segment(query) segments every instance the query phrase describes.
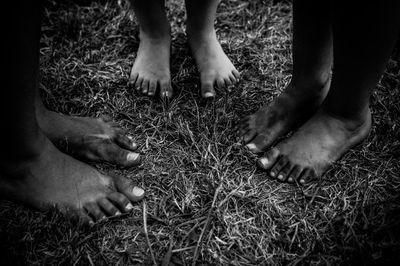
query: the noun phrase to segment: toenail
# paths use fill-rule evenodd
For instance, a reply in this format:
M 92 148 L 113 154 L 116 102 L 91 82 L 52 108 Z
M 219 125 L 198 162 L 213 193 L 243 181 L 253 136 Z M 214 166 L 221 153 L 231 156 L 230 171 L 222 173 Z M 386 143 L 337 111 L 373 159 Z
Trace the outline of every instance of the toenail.
M 264 157 L 265 158 L 262 158 L 259 160 L 263 167 L 267 167 L 267 166 L 269 162 L 269 160 L 268 159 Z
M 275 177 L 275 173 L 274 172 L 270 172 L 270 175 L 273 177 Z
M 133 140 L 133 137 L 129 135 L 126 137 L 131 140 Z
M 144 190 L 141 188 L 135 186 L 132 190 L 132 193 L 136 196 L 140 197 L 144 194 Z
M 136 161 L 138 159 L 139 155 L 138 153 L 128 153 L 126 158 L 128 162 L 129 161 Z
M 300 182 L 302 184 L 306 183 L 305 182 L 305 180 L 304 179 L 300 179 L 299 183 Z
M 130 210 L 134 208 L 132 204 L 130 203 L 128 203 L 125 207 L 126 210 Z
M 277 177 L 279 180 L 283 180 L 283 175 L 279 174 L 281 175 L 277 175 L 279 176 Z
M 167 97 L 169 97 L 169 92 L 167 91 L 165 91 L 162 96 Z
M 206 92 L 204 95 L 205 99 L 206 98 L 214 97 L 214 94 L 211 92 Z
M 122 214 L 120 213 L 122 212 L 118 211 L 116 213 L 115 211 L 115 216 L 118 216 Z
M 254 143 L 250 143 L 245 146 L 250 150 L 253 151 L 257 149 L 256 145 Z
M 289 177 L 288 180 L 288 182 L 293 182 L 293 178 Z

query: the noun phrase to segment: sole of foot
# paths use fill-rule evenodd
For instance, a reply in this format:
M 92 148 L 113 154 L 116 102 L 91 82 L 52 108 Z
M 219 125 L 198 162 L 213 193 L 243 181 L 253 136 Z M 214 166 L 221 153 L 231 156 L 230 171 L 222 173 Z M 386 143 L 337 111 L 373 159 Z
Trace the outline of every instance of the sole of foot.
M 371 115 L 369 111 L 363 119 L 354 120 L 337 117 L 321 109 L 301 127 L 289 138 L 266 152 L 263 156 L 258 159 L 257 164 L 261 169 L 269 173 L 270 176 L 282 182 L 294 183 L 296 182 L 303 185 L 320 178 L 327 169 L 352 147 L 358 144 L 367 137 L 371 126 Z

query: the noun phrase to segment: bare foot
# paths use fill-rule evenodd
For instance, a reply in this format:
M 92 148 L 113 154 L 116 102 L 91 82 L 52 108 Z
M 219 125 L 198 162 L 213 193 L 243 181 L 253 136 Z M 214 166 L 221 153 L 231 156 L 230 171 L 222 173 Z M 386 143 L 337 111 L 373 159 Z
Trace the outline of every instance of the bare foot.
M 240 127 L 240 135 L 248 148 L 253 152 L 261 152 L 272 145 L 278 138 L 283 136 L 288 133 L 296 127 L 300 126 L 312 116 L 321 104 L 326 95 L 330 85 L 330 78 L 328 81 L 309 84 L 305 85 L 302 84 L 294 85 L 292 81 L 285 90 L 271 103 L 262 107 L 255 113 L 242 120 Z
M 200 73 L 201 87 L 201 95 L 205 98 L 211 98 L 215 96 L 214 85 L 217 85 L 219 89 L 230 87 L 238 82 L 240 75 L 224 52 L 217 39 L 215 31 L 207 33 L 191 32 L 188 30 L 188 34 L 189 43 Z
M 141 92 L 150 96 L 154 96 L 158 88 L 161 97 L 171 98 L 173 93 L 171 85 L 170 72 L 170 34 L 168 29 L 168 32 L 162 36 L 153 37 L 143 32 L 140 33 L 140 42 L 139 47 L 135 61 L 131 71 L 129 84 L 133 86 L 136 90 Z
M 40 102 L 37 109 L 37 118 L 39 126 L 48 138 L 58 147 L 65 152 L 75 157 L 86 160 L 98 162 L 108 162 L 127 167 L 136 165 L 141 162 L 139 153 L 134 152 L 137 148 L 137 144 L 133 142 L 132 137 L 127 135 L 112 123 L 101 118 L 76 117 L 68 116 L 47 110 Z
M 0 162 L 0 195 L 7 199 L 12 200 L 37 209 L 44 210 L 54 205 L 64 211 L 72 211 L 87 221 L 91 220 L 96 221 L 109 216 L 119 215 L 133 208 L 132 202 L 142 199 L 144 195 L 144 191 L 140 188 L 134 186 L 129 180 L 119 177 L 111 177 L 103 175 L 93 168 L 70 157 L 57 150 L 46 137 L 39 153 L 33 157 L 15 160 L 4 161 Z
M 280 143 L 274 148 L 268 151 L 265 155 L 258 159 L 258 165 L 263 169 L 269 172 L 270 176 L 281 181 L 286 181 L 290 183 L 297 181 L 302 185 L 319 177 L 336 161 L 346 152 L 352 147 L 360 142 L 367 136 L 371 126 L 371 115 L 369 109 L 363 119 L 357 119 L 353 120 L 336 117 L 321 109 L 292 136 L 288 139 Z

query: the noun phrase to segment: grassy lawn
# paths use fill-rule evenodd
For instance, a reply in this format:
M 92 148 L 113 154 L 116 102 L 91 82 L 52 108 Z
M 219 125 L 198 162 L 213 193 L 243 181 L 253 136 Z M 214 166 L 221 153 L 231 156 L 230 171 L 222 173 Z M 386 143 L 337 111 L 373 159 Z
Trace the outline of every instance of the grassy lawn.
M 372 96 L 373 128 L 368 139 L 345 155 L 322 179 L 308 187 L 298 187 L 273 181 L 255 167 L 256 156 L 247 151 L 237 140 L 234 128 L 240 118 L 257 110 L 262 104 L 270 102 L 283 90 L 290 80 L 291 65 L 291 3 L 266 1 L 222 0 L 217 19 L 218 35 L 224 49 L 243 77 L 232 92 L 219 91 L 215 102 L 206 102 L 199 96 L 199 77 L 186 43 L 184 6 L 181 0 L 168 0 L 168 12 L 172 27 L 172 81 L 176 97 L 168 104 L 135 93 L 126 86 L 139 43 L 137 22 L 125 1 L 58 1 L 46 0 L 42 28 L 41 51 L 41 88 L 44 101 L 49 108 L 67 114 L 85 116 L 109 115 L 132 134 L 140 145 L 144 160 L 138 168 L 124 169 L 106 164 L 95 164 L 103 172 L 123 174 L 147 190 L 146 200 L 135 205 L 135 210 L 119 219 L 109 219 L 91 227 L 77 224 L 55 210 L 42 213 L 5 201 L 0 201 L 0 261 L 10 260 L 15 264 L 50 265 L 103 265 L 152 264 L 153 257 L 159 264 L 181 265 L 206 264 L 257 265 L 264 264 L 282 265 L 311 264 L 379 264 L 400 258 L 400 48 L 395 50 L 384 75 Z

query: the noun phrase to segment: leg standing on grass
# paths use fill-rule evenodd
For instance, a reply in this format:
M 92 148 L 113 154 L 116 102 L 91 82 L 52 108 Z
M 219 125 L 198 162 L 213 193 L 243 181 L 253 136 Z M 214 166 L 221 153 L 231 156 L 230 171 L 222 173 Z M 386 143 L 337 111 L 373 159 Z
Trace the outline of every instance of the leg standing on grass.
M 0 196 L 39 209 L 45 209 L 54 205 L 63 210 L 72 210 L 84 219 L 98 220 L 107 216 L 117 215 L 132 208 L 131 202 L 139 200 L 144 197 L 144 192 L 141 188 L 135 187 L 128 179 L 117 177 L 110 177 L 102 174 L 93 168 L 70 157 L 59 151 L 52 143 L 40 127 L 36 115 L 38 106 L 35 102 L 37 95 L 39 56 L 40 20 L 40 4 L 34 1 L 10 2 L 10 11 L 13 15 L 13 21 L 9 23 L 4 35 L 6 46 L 5 64 L 7 68 L 4 77 L 3 95 L 0 99 L 0 120 L 8 127 L 1 130 L 0 171 Z M 71 119 L 70 127 L 74 126 Z
M 222 48 L 217 39 L 216 32 L 214 26 L 215 18 L 219 0 L 204 0 L 200 1 L 196 0 L 186 0 L 187 20 L 187 28 L 186 30 L 189 44 L 200 72 L 201 88 L 201 95 L 205 98 L 211 98 L 215 96 L 214 84 L 221 89 L 235 84 L 238 80 L 240 75 L 222 49 Z
M 367 135 L 371 126 L 371 115 L 369 107 L 369 99 L 372 92 L 384 70 L 400 30 L 400 21 L 398 17 L 400 10 L 400 3 L 394 0 L 383 2 L 377 1 L 357 2 L 332 1 L 331 21 L 332 27 L 334 63 L 333 75 L 329 92 L 320 108 L 293 136 L 277 145 L 258 160 L 259 166 L 270 173 L 271 177 L 276 177 L 282 181 L 297 182 L 304 184 L 320 176 L 337 160 L 352 147 L 363 140 Z M 295 2 L 294 9 L 299 5 Z
M 135 61 L 131 71 L 129 84 L 139 91 L 150 96 L 155 96 L 157 89 L 162 97 L 170 98 L 173 94 L 171 85 L 170 68 L 170 26 L 166 16 L 164 0 L 131 0 L 131 5 L 139 22 L 140 34 L 139 33 L 140 42 L 139 47 Z

